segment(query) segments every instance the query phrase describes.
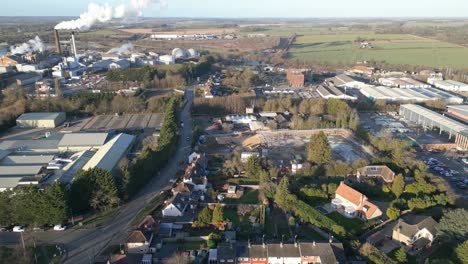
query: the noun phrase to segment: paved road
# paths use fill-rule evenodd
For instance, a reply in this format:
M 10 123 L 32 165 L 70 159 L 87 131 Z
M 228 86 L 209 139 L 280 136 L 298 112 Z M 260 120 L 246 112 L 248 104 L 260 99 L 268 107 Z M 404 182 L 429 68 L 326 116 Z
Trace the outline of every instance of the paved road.
M 42 242 L 52 244 L 62 244 L 66 248 L 68 255 L 64 263 L 71 263 L 75 264 L 92 262 L 93 256 L 97 256 L 108 244 L 123 242 L 128 235 L 132 228 L 130 223 L 134 216 L 144 209 L 151 199 L 163 189 L 169 185 L 169 180 L 174 178 L 178 169 L 178 164 L 180 160 L 185 160 L 190 151 L 190 142 L 185 139 L 188 137 L 192 138 L 192 122 L 190 114 L 190 109 L 193 99 L 193 91 L 186 92 L 187 103 L 181 113 L 180 119 L 184 122 L 184 127 L 181 129 L 179 145 L 176 154 L 170 161 L 165 168 L 148 183 L 133 200 L 122 206 L 119 213 L 108 225 L 92 229 L 73 229 L 61 232 L 38 232 L 32 234 L 37 242 Z

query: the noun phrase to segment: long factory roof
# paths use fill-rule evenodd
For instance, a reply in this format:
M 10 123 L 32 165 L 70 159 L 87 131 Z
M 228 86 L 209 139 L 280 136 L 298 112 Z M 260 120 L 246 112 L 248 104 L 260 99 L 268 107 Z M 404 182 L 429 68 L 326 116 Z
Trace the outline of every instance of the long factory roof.
M 405 108 L 418 114 L 424 116 L 427 120 L 432 120 L 444 126 L 453 130 L 453 131 L 460 132 L 466 130 L 468 130 L 468 126 L 465 125 L 459 122 L 430 110 L 418 105 L 412 104 L 405 104 L 400 106 L 400 107 Z

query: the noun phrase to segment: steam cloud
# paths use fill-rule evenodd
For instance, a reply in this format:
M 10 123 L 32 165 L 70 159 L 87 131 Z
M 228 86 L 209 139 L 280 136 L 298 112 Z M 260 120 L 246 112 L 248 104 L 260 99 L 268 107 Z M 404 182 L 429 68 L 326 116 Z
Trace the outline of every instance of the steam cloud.
M 110 49 L 107 53 L 107 54 L 112 53 L 122 53 L 126 51 L 134 48 L 133 44 L 131 43 L 127 43 L 129 44 L 125 44 L 119 47 Z
M 42 41 L 37 35 L 34 39 L 30 39 L 30 40 L 18 46 L 11 46 L 9 51 L 13 54 L 24 54 L 28 52 L 40 51 L 45 50 L 45 46 Z
M 159 3 L 162 8 L 167 7 L 167 0 L 131 0 L 129 4 L 121 4 L 114 7 L 106 3 L 102 5 L 94 3 L 89 3 L 87 11 L 81 14 L 79 18 L 74 20 L 60 22 L 59 24 L 55 26 L 55 29 L 60 30 L 72 30 L 76 29 L 81 30 L 86 30 L 90 28 L 95 24 L 99 22 L 103 23 L 111 20 L 114 18 L 118 19 L 123 18 L 128 18 L 132 17 L 141 16 L 143 10 L 154 4 Z

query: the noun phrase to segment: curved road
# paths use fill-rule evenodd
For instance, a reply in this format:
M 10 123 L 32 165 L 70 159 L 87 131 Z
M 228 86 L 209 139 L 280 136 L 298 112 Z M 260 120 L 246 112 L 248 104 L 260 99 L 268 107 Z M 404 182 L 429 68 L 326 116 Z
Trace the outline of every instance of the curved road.
M 52 244 L 60 244 L 64 245 L 67 252 L 67 257 L 64 263 L 71 263 L 75 264 L 82 263 L 91 263 L 94 259 L 108 244 L 115 243 L 124 242 L 129 233 L 133 229 L 130 223 L 135 216 L 147 205 L 154 196 L 169 185 L 170 179 L 174 179 L 178 170 L 178 164 L 180 160 L 185 160 L 190 151 L 190 143 L 185 139 L 188 137 L 192 138 L 192 122 L 190 113 L 190 109 L 194 96 L 192 90 L 187 90 L 185 94 L 187 102 L 180 114 L 180 121 L 184 122 L 184 127 L 180 131 L 180 139 L 177 151 L 165 168 L 161 170 L 159 175 L 155 175 L 152 179 L 132 200 L 121 207 L 119 213 L 115 216 L 114 220 L 109 221 L 105 226 L 98 227 L 94 229 L 71 229 L 61 232 L 46 232 L 33 234 L 36 241 Z

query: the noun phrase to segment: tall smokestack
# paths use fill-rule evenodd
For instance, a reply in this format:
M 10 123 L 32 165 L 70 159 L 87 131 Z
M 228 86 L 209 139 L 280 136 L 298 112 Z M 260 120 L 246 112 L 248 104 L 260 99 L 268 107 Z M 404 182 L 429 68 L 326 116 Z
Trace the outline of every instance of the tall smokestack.
M 71 34 L 72 38 L 72 43 L 74 55 L 75 58 L 79 57 L 78 56 L 76 47 L 75 38 L 75 34 L 73 30 L 72 32 L 72 36 Z
M 62 54 L 62 50 L 61 49 L 59 35 L 58 30 L 55 30 L 54 34 L 55 38 L 55 42 L 56 52 L 61 55 Z

